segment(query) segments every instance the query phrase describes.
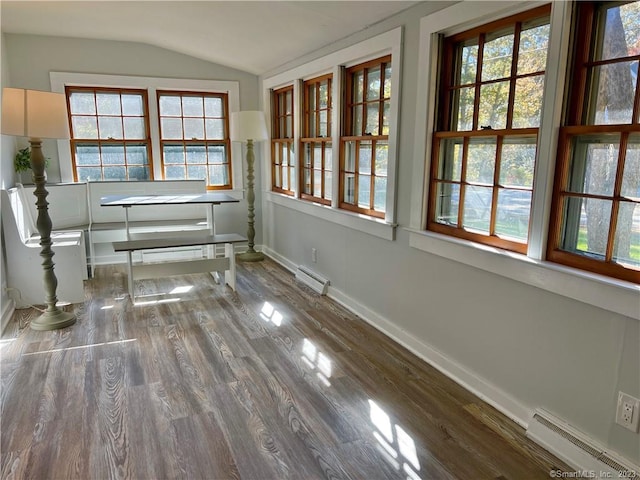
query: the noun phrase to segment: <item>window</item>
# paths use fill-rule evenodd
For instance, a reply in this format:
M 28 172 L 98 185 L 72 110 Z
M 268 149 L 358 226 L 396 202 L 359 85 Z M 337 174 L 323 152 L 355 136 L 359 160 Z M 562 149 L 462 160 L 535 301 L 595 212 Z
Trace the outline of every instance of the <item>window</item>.
M 539 8 L 445 38 L 440 71 L 439 103 L 433 142 L 427 224 L 429 230 L 523 253 L 527 251 L 534 172 L 541 112 L 549 34 L 549 5 Z
M 294 114 L 293 101 L 293 86 L 289 86 L 273 91 L 272 159 L 272 190 L 290 195 L 294 195 L 293 174 L 294 170 L 293 159 Z
M 349 68 L 346 73 L 345 123 L 341 139 L 340 162 L 340 207 L 349 210 L 381 218 L 385 218 L 389 148 L 389 115 L 391 103 L 391 55 Z
M 227 189 L 231 187 L 231 178 L 230 141 L 228 131 L 228 105 L 227 94 L 208 94 L 189 92 L 157 91 L 158 101 L 161 155 L 163 175 L 165 179 L 206 179 L 207 189 Z
M 640 86 L 638 78 L 638 67 L 640 60 L 640 1 L 608 3 L 578 2 L 575 47 L 568 105 L 560 135 L 549 241 L 547 258 L 553 261 L 634 282 L 640 282 Z
M 304 115 L 303 138 L 301 138 L 302 163 L 301 168 L 301 198 L 330 205 L 332 197 L 332 157 L 331 118 L 332 100 L 331 96 L 332 82 L 332 74 L 304 81 Z
M 148 119 L 147 94 L 145 90 L 105 88 L 66 87 L 66 93 L 70 117 L 71 147 L 71 155 L 74 181 L 101 180 L 147 180 L 153 177 L 150 147 L 150 139 Z

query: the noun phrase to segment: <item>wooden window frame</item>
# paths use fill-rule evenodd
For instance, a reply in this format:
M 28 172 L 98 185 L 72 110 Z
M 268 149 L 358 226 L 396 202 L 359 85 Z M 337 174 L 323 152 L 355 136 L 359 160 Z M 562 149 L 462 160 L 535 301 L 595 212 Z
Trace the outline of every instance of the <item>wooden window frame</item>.
M 293 85 L 289 85 L 272 91 L 272 128 L 271 149 L 272 191 L 282 193 L 290 196 L 294 196 L 294 171 L 292 150 L 294 143 L 294 112 L 295 108 L 294 91 Z M 279 100 L 281 95 L 286 99 L 286 93 L 291 92 L 291 113 L 281 111 L 281 105 Z M 276 160 L 280 158 L 279 152 L 285 151 L 287 155 L 287 164 L 286 166 Z M 280 121 L 283 120 L 286 127 L 288 117 L 290 117 L 291 132 L 286 128 L 280 128 Z M 288 189 L 282 188 L 283 183 L 283 179 L 286 174 Z
M 327 205 L 331 205 L 331 199 L 326 198 L 326 173 L 333 171 L 326 168 L 326 151 L 331 150 L 332 140 L 332 122 L 331 118 L 332 110 L 332 91 L 333 75 L 332 73 L 304 81 L 303 87 L 304 94 L 303 103 L 303 134 L 300 140 L 300 170 L 299 175 L 300 195 L 302 199 Z M 328 91 L 327 108 L 319 108 L 319 87 L 315 91 L 314 109 L 310 109 L 310 86 L 319 85 L 326 81 Z M 310 183 L 313 188 L 316 174 L 320 175 L 320 195 L 305 193 L 305 174 L 308 170 L 310 174 Z M 327 114 L 327 136 L 320 136 L 320 114 L 323 110 Z M 321 149 L 320 170 L 314 168 L 315 147 L 319 145 Z M 309 165 L 305 164 L 305 156 L 306 148 L 310 148 L 311 156 Z M 311 117 L 314 117 L 315 130 L 311 132 Z
M 522 74 L 517 73 L 519 53 L 520 35 L 524 22 L 546 19 L 550 23 L 551 4 L 549 4 L 503 18 L 451 36 L 444 39 L 443 58 L 440 67 L 440 86 L 438 90 L 438 108 L 436 108 L 436 129 L 433 134 L 433 145 L 430 166 L 429 194 L 427 201 L 427 230 L 523 254 L 527 253 L 531 223 L 534 183 L 530 187 L 522 186 L 508 186 L 500 184 L 501 149 L 504 142 L 510 139 L 525 138 L 533 138 L 537 157 L 539 127 L 513 128 L 516 81 L 520 79 L 546 75 L 546 69 Z M 526 242 L 510 240 L 506 235 L 500 236 L 496 235 L 496 225 L 498 202 L 498 192 L 502 189 L 526 191 L 531 193 L 531 199 Z M 510 72 L 508 76 L 482 81 L 483 48 L 486 35 L 505 29 L 513 26 L 514 39 Z M 499 129 L 479 125 L 480 86 L 509 81 L 505 128 Z M 468 155 L 468 146 L 471 139 L 495 137 L 496 153 L 492 184 L 467 181 L 466 174 Z M 465 229 L 463 225 L 465 193 L 468 186 L 492 187 L 488 234 Z M 446 140 L 453 138 L 462 139 L 461 175 L 459 181 L 450 181 L 438 178 L 438 169 L 440 161 L 440 145 Z M 478 54 L 475 79 L 472 83 L 454 84 L 457 73 L 455 66 L 456 51 L 462 43 L 471 39 L 478 39 Z M 436 221 L 438 185 L 447 183 L 460 185 L 457 221 L 455 226 Z M 471 130 L 453 130 L 453 108 L 455 91 L 464 87 L 474 87 L 473 113 Z
M 103 87 L 73 86 L 65 86 L 65 94 L 67 106 L 68 118 L 70 134 L 70 146 L 73 181 L 78 182 L 78 176 L 76 156 L 76 147 L 80 145 L 94 145 L 101 149 L 103 145 L 123 145 L 125 152 L 125 160 L 124 167 L 127 174 L 127 182 L 129 179 L 128 171 L 129 167 L 126 161 L 126 145 L 143 145 L 146 147 L 149 176 L 149 181 L 154 179 L 153 157 L 152 154 L 147 89 Z M 83 115 L 73 114 L 71 110 L 71 103 L 70 98 L 72 94 L 77 92 L 84 93 L 93 93 L 95 99 L 98 93 L 136 94 L 142 96 L 143 112 L 143 117 L 145 125 L 145 139 L 109 139 L 95 138 L 91 139 L 75 138 L 73 132 L 73 118 L 77 116 L 90 116 L 98 119 L 97 106 L 95 115 Z M 120 115 L 99 115 L 102 116 L 121 117 L 123 123 L 126 116 L 121 113 Z M 101 161 L 99 167 L 102 171 L 104 167 Z M 105 181 L 104 174 L 102 174 L 100 181 Z M 133 165 L 132 166 L 139 167 L 139 165 Z
M 228 190 L 232 188 L 232 162 L 231 143 L 229 135 L 229 105 L 227 93 L 211 92 L 184 91 L 180 90 L 156 90 L 156 96 L 158 119 L 158 132 L 160 144 L 160 158 L 162 177 L 165 178 L 165 173 L 164 150 L 165 145 L 177 146 L 181 145 L 186 152 L 186 146 L 203 146 L 208 149 L 209 146 L 224 146 L 226 154 L 226 161 L 222 163 L 209 164 L 207 152 L 207 163 L 203 165 L 207 166 L 206 190 Z M 203 109 L 203 117 L 183 116 L 162 116 L 160 109 L 160 99 L 164 96 L 173 96 L 202 98 L 204 103 L 204 98 L 220 98 L 222 101 L 223 113 L 223 117 L 207 117 Z M 184 135 L 184 118 L 202 118 L 204 122 L 208 118 L 223 119 L 224 139 L 206 139 L 206 127 L 204 132 L 205 138 L 201 139 L 187 139 Z M 182 119 L 182 139 L 163 139 L 162 134 L 162 118 L 178 118 Z M 209 180 L 208 167 L 211 165 L 225 165 L 227 169 L 227 175 L 228 183 L 221 185 L 210 185 Z
M 640 199 L 622 197 L 621 192 L 626 150 L 630 135 L 640 135 L 640 74 L 636 80 L 635 91 L 630 124 L 591 124 L 587 118 L 588 104 L 592 99 L 589 70 L 594 67 L 628 61 L 640 61 L 640 54 L 604 60 L 594 60 L 601 25 L 597 10 L 609 4 L 614 5 L 626 2 L 578 2 L 574 40 L 572 70 L 569 79 L 569 91 L 564 122 L 560 129 L 547 250 L 547 260 L 580 269 L 635 283 L 640 283 L 640 267 L 636 268 L 613 262 L 614 244 L 620 203 L 625 202 L 640 203 Z M 620 139 L 615 178 L 612 195 L 596 195 L 585 192 L 575 192 L 570 190 L 571 165 L 573 160 L 573 143 L 576 138 L 595 134 L 600 135 L 619 135 Z M 574 198 L 593 198 L 612 201 L 606 249 L 603 259 L 562 249 L 562 236 L 565 223 L 564 200 L 569 197 Z M 584 39 L 590 39 L 588 48 L 580 48 L 584 43 Z
M 339 180 L 339 207 L 342 209 L 384 219 L 387 211 L 375 211 L 375 178 L 389 178 L 389 171 L 384 176 L 375 174 L 375 153 L 377 143 L 385 142 L 388 146 L 389 134 L 382 135 L 384 110 L 385 101 L 391 101 L 393 94 L 389 97 L 384 97 L 385 69 L 387 64 L 392 64 L 392 55 L 388 55 L 347 68 L 345 74 L 345 99 L 343 111 L 344 119 L 343 134 L 340 139 Z M 360 143 L 372 141 L 372 152 L 370 176 L 370 191 L 369 208 L 359 207 L 358 191 L 360 178 L 358 153 Z M 366 87 L 363 92 L 362 102 L 354 102 L 353 97 L 353 80 L 356 73 L 363 71 L 363 84 L 367 84 L 368 69 L 380 66 L 380 91 L 377 99 L 366 101 Z M 366 132 L 366 109 L 369 104 L 376 104 L 378 109 L 378 132 L 374 133 Z M 345 202 L 345 174 L 353 175 L 354 181 L 353 187 L 354 191 L 353 195 L 354 203 Z M 346 170 L 346 155 L 347 143 L 353 143 L 356 153 L 353 172 Z M 362 108 L 362 123 L 360 132 L 355 132 L 353 121 L 353 107 Z

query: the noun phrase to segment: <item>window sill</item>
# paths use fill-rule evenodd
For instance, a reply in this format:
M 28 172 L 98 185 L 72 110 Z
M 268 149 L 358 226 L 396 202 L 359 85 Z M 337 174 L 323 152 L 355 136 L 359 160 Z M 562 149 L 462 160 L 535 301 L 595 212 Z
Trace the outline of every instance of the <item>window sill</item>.
M 544 261 L 535 260 L 523 255 L 431 232 L 407 229 L 410 234 L 410 246 L 414 248 L 496 274 L 594 306 L 616 313 L 640 320 L 640 286 L 634 284 Z
M 395 240 L 395 232 L 396 226 L 385 222 L 382 220 L 351 212 L 336 209 L 329 206 L 298 199 L 282 194 L 274 192 L 266 192 L 266 200 L 275 204 L 340 225 L 387 240 L 391 241 Z

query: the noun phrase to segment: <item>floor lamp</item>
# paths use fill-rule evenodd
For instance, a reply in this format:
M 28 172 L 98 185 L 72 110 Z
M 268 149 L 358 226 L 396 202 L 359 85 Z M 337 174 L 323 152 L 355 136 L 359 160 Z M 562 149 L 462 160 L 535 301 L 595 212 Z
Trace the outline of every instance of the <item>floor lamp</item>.
M 269 139 L 266 125 L 264 113 L 260 111 L 243 111 L 231 113 L 231 129 L 230 136 L 232 141 L 247 142 L 247 150 L 246 154 L 247 164 L 247 192 L 248 214 L 248 229 L 247 233 L 248 241 L 248 250 L 244 253 L 238 255 L 238 259 L 244 261 L 260 261 L 264 259 L 263 253 L 254 251 L 254 240 L 255 236 L 254 221 L 255 217 L 254 208 L 255 197 L 254 186 L 254 163 L 255 159 L 253 142 Z
M 51 235 L 52 223 L 48 210 L 45 170 L 45 158 L 42 152 L 41 145 L 43 137 L 55 139 L 69 138 L 68 121 L 65 95 L 57 93 L 11 88 L 4 88 L 2 94 L 2 134 L 16 136 L 28 137 L 31 149 L 30 160 L 34 180 L 37 211 L 37 228 L 40 235 L 41 256 L 43 260 L 45 300 L 46 308 L 43 314 L 31 322 L 31 328 L 35 330 L 52 330 L 66 327 L 75 323 L 76 319 L 72 313 L 62 311 L 57 306 L 57 296 L 56 291 L 58 282 L 54 272 L 54 267 Z

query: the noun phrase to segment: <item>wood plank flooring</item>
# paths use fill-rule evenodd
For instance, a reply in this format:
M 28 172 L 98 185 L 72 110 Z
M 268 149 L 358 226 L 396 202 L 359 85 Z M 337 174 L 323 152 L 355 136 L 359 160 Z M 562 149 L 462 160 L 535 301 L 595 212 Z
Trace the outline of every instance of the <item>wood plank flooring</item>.
M 1 341 L 1 479 L 411 479 L 548 479 L 550 470 L 570 468 L 526 438 L 520 427 L 337 304 L 297 284 L 291 274 L 270 260 L 254 264 L 238 263 L 238 292 L 216 284 L 208 274 L 137 281 L 137 305 L 126 298 L 126 275 L 121 267 L 102 267 L 86 285 L 86 303 L 72 306 L 79 322 L 55 333 L 29 330 L 28 321 L 38 313 L 34 309 L 17 311 Z

